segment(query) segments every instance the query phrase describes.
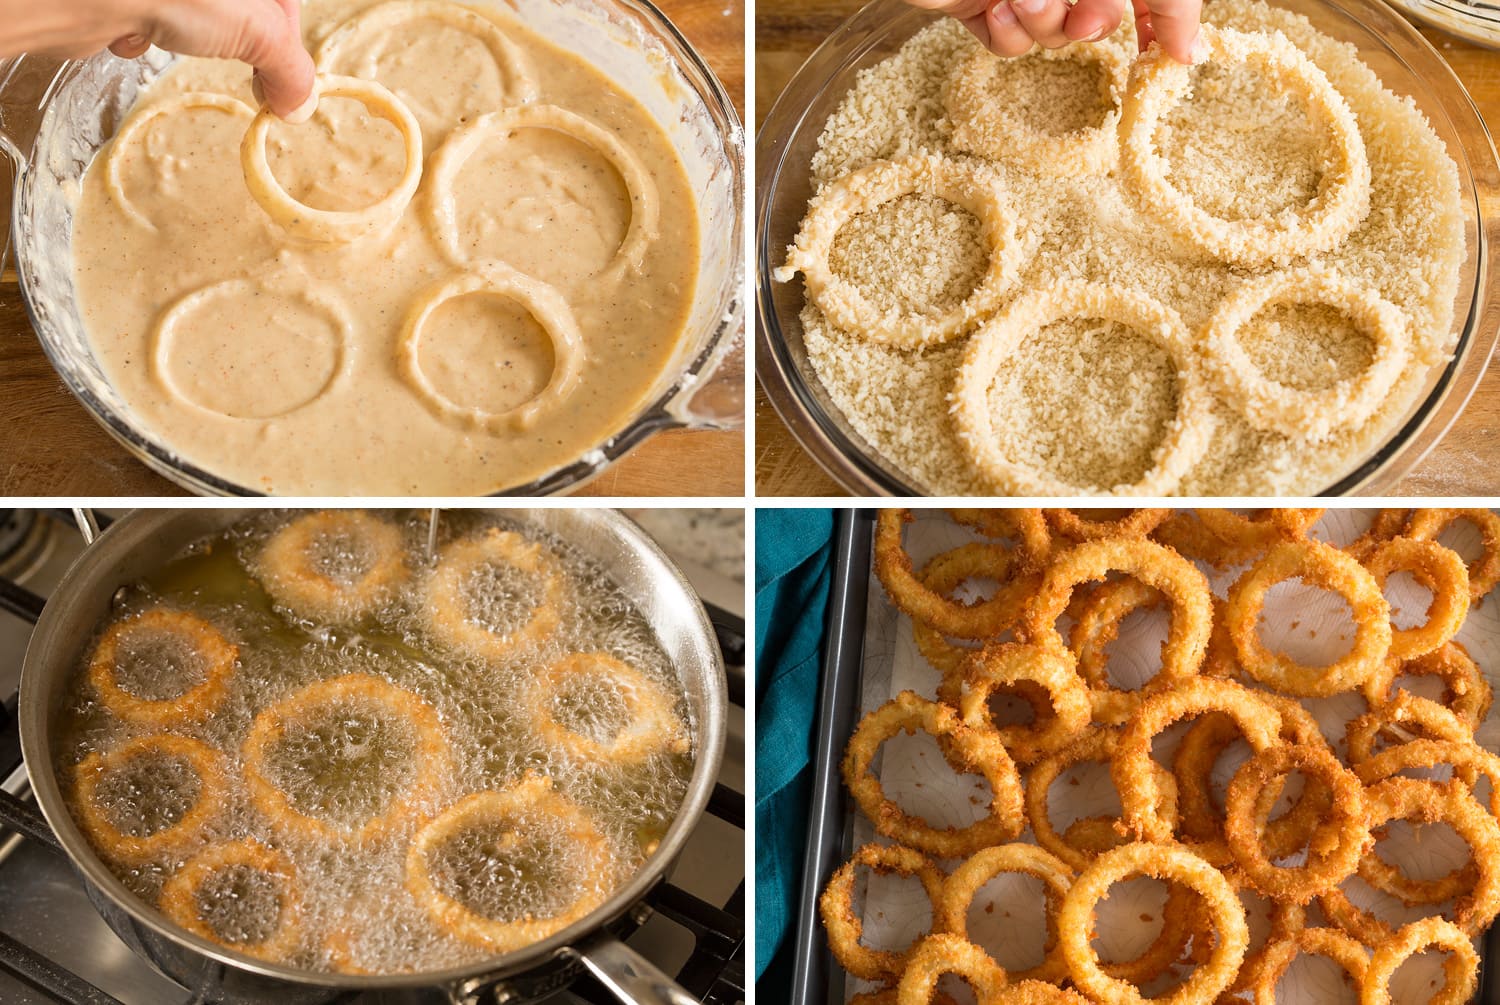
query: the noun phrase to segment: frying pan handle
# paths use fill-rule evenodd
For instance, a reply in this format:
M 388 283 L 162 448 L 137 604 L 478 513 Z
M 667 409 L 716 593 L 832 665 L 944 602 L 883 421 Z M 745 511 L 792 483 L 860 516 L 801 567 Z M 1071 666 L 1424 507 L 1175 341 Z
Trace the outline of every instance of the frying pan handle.
M 700 1005 L 699 1001 L 644 957 L 615 937 L 602 931 L 570 949 L 580 964 L 619 1000 L 627 1005 Z

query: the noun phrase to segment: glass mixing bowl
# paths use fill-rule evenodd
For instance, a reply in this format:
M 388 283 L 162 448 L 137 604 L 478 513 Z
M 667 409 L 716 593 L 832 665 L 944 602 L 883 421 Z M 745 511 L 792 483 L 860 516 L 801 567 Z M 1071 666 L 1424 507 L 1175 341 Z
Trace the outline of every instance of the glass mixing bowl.
M 652 434 L 672 428 L 738 428 L 744 408 L 744 132 L 727 93 L 699 54 L 651 0 L 507 0 L 508 12 L 554 43 L 588 58 L 645 105 L 672 139 L 698 197 L 702 239 L 697 294 L 678 355 L 644 400 L 649 402 L 627 425 L 583 456 L 534 481 L 495 494 L 529 496 L 557 493 L 583 485 Z M 141 91 L 173 63 L 174 57 L 154 49 L 145 58 L 125 62 L 107 54 L 65 63 L 32 57 L 0 60 L 0 148 L 15 168 L 13 194 L 0 184 L 0 200 L 10 201 L 11 244 L 31 324 L 54 368 L 94 418 L 118 441 L 152 469 L 192 491 L 207 495 L 259 495 L 187 460 L 141 424 L 101 372 L 79 314 L 71 275 L 72 212 L 80 179 L 96 152 L 113 134 Z
M 774 283 L 770 276 L 794 238 L 811 193 L 810 164 L 820 131 L 861 70 L 886 58 L 939 15 L 915 9 L 901 0 L 874 0 L 837 28 L 802 66 L 775 103 L 757 137 L 757 225 L 756 234 L 757 376 L 769 399 L 802 447 L 847 490 L 857 495 L 924 495 L 851 427 L 820 382 L 807 357 L 799 315 L 804 299 L 801 281 Z M 1380 0 L 1268 0 L 1305 16 L 1322 32 L 1352 45 L 1392 92 L 1410 97 L 1428 118 L 1459 168 L 1466 248 L 1455 308 L 1457 347 L 1451 363 L 1430 375 L 1425 389 L 1394 432 L 1340 480 L 1322 489 L 1324 495 L 1385 494 L 1447 433 L 1480 382 L 1500 333 L 1500 272 L 1491 255 L 1500 209 L 1500 165 L 1483 120 L 1453 70 L 1407 21 Z

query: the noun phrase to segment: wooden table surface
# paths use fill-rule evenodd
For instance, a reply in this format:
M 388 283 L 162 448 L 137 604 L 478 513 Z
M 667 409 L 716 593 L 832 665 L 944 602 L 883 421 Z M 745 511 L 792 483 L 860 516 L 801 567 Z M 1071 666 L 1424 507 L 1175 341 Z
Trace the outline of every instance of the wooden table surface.
M 21 303 L 12 262 L 0 275 L 0 496 L 159 496 L 184 494 L 181 489 L 150 471 L 110 438 L 66 388 L 41 351 Z M 745 495 L 745 437 L 741 431 L 676 431 L 651 438 L 577 494 L 603 496 L 697 495 L 738 497 Z M 744 113 L 744 0 L 656 0 L 658 4 L 711 65 L 731 95 L 743 121 Z M 0 183 L 0 208 L 8 220 L 8 180 Z M 0 172 L 10 173 L 0 154 Z
M 1500 366 L 1492 365 L 1463 414 L 1436 448 L 1393 490 L 1393 494 L 1444 496 L 1494 495 L 1500 492 Z M 863 5 L 863 0 L 756 0 L 756 127 L 797 69 L 831 31 Z M 758 496 L 837 496 L 846 494 L 797 443 L 757 385 L 755 412 L 755 482 Z M 1421 29 L 1452 67 L 1470 92 L 1493 135 L 1500 127 L 1500 55 L 1431 29 Z

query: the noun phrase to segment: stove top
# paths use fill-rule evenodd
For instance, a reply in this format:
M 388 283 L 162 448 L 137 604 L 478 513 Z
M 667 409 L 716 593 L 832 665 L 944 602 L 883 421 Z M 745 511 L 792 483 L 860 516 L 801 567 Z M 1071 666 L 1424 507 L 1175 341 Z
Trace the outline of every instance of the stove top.
M 193 993 L 159 974 L 118 939 L 97 914 L 82 883 L 50 835 L 31 801 L 13 716 L 23 653 L 40 604 L 85 545 L 69 511 L 0 509 L 0 1004 L 28 1005 L 58 1002 L 139 1005 L 197 1001 Z M 695 555 L 675 552 L 670 535 L 659 542 L 680 565 L 720 628 L 730 675 L 728 739 L 717 790 L 669 879 L 648 898 L 651 914 L 626 941 L 708 1005 L 744 1003 L 744 761 L 745 735 L 743 654 L 744 587 Z M 615 998 L 586 975 L 570 987 L 547 998 L 548 1005 L 615 1002 Z M 418 997 L 401 991 L 339 997 L 347 1005 L 399 1005 Z

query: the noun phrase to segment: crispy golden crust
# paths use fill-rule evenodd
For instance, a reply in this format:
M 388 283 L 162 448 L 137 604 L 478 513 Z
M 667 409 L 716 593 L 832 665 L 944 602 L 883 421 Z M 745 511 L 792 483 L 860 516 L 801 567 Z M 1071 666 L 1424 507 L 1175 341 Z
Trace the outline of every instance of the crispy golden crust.
M 1481 534 L 1483 549 L 1480 556 L 1468 565 L 1470 592 L 1476 607 L 1500 580 L 1500 515 L 1489 509 L 1469 508 L 1465 509 L 1424 509 L 1415 511 L 1407 525 L 1406 536 L 1421 540 L 1435 540 L 1449 525 L 1459 520 L 1467 520 L 1475 525 Z
M 1398 538 L 1373 546 L 1362 561 L 1383 592 L 1390 574 L 1399 571 L 1408 572 L 1419 583 L 1430 590 L 1433 596 L 1424 624 L 1404 630 L 1393 626 L 1388 662 L 1408 660 L 1440 650 L 1457 633 L 1467 616 L 1470 604 L 1468 573 L 1461 556 L 1433 541 Z M 1378 669 L 1371 678 L 1381 674 Z
M 1041 879 L 1049 908 L 1047 912 L 1049 927 L 1045 959 L 1038 966 L 1009 975 L 1014 981 L 1031 980 L 1056 983 L 1065 978 L 1067 970 L 1056 943 L 1056 930 L 1052 923 L 1056 908 L 1072 884 L 1073 872 L 1064 863 L 1045 850 L 1034 845 L 1011 843 L 981 849 L 959 866 L 943 883 L 939 897 L 934 899 L 934 930 L 968 939 L 967 915 L 977 891 L 995 877 L 1005 873 L 1022 873 Z
M 1067 744 L 1090 725 L 1091 705 L 1087 689 L 1074 668 L 1071 657 L 1048 649 L 1015 642 L 987 647 L 969 659 L 966 665 L 967 688 L 957 705 L 964 724 L 970 728 L 995 732 L 1014 761 L 1020 765 L 1030 764 Z M 994 726 L 990 712 L 990 699 L 997 689 L 1013 687 L 1024 682 L 1038 685 L 1046 695 L 1052 713 L 1029 725 Z
M 134 738 L 107 753 L 91 752 L 75 770 L 75 814 L 93 846 L 105 857 L 121 863 L 138 864 L 196 848 L 225 809 L 228 783 L 223 755 L 199 740 L 167 733 Z M 140 758 L 174 759 L 188 763 L 199 780 L 195 801 L 177 820 L 150 833 L 138 835 L 122 831 L 99 804 L 98 789 L 109 775 Z
M 1477 987 L 1479 960 L 1469 935 L 1440 918 L 1430 917 L 1412 923 L 1404 927 L 1376 949 L 1371 959 L 1361 991 L 1360 1005 L 1392 1005 L 1389 982 L 1396 970 L 1410 957 L 1429 948 L 1445 950 L 1449 955 L 1444 965 L 1446 980 L 1444 987 L 1429 1000 L 1429 1005 L 1465 1005 L 1472 997 Z
M 1406 692 L 1394 686 L 1400 676 L 1437 676 L 1446 685 L 1439 702 L 1462 719 L 1473 730 L 1488 714 L 1492 699 L 1492 689 L 1487 677 L 1458 642 L 1448 642 L 1434 652 L 1400 662 L 1389 660 L 1366 680 L 1363 690 L 1364 696 L 1373 709 L 1378 709 Z
M 980 1002 L 995 1001 L 1008 983 L 1007 974 L 980 948 L 957 936 L 945 934 L 936 934 L 927 937 L 913 950 L 909 964 L 898 986 L 897 1005 L 925 1005 L 933 1001 L 937 982 L 945 974 L 957 975 L 970 985 Z
M 861 944 L 863 924 L 854 911 L 853 896 L 857 868 L 863 866 L 881 874 L 896 874 L 917 877 L 932 904 L 934 932 L 944 930 L 938 922 L 945 880 L 944 873 L 918 851 L 898 845 L 887 846 L 868 844 L 856 850 L 853 856 L 834 873 L 819 900 L 819 908 L 832 954 L 849 973 L 864 980 L 879 981 L 897 981 L 906 968 L 913 946 L 909 945 L 901 951 L 871 949 Z
M 1252 991 L 1255 1005 L 1277 1005 L 1276 986 L 1298 955 L 1319 955 L 1334 961 L 1351 977 L 1356 988 L 1363 987 L 1369 959 L 1366 948 L 1340 931 L 1328 928 L 1303 928 L 1292 935 L 1269 942 L 1258 955 L 1252 978 L 1245 986 Z

